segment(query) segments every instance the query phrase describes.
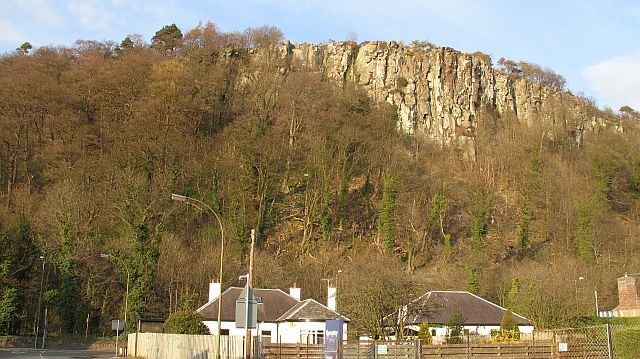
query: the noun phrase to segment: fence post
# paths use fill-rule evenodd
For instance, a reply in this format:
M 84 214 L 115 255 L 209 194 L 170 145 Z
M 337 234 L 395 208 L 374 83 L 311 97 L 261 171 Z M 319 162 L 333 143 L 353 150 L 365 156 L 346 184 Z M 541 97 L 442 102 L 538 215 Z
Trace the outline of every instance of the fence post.
M 606 324 L 607 338 L 608 357 L 609 359 L 613 359 L 614 357 L 614 352 L 612 340 L 612 333 L 610 324 Z
M 535 335 L 535 328 L 532 332 L 532 342 L 534 353 L 536 350 Z
M 471 357 L 471 353 L 469 352 L 471 352 L 469 340 L 469 332 L 467 332 L 467 358 L 470 358 Z
M 416 339 L 415 344 L 416 348 L 415 353 L 415 357 L 416 359 L 420 359 L 421 355 L 421 339 Z

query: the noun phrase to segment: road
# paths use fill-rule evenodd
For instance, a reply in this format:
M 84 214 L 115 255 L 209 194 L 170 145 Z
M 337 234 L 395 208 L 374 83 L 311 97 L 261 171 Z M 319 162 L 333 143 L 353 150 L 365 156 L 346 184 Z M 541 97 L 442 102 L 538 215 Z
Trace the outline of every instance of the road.
M 61 359 L 78 359 L 101 358 L 114 358 L 115 352 L 96 352 L 84 350 L 76 350 L 38 349 L 16 348 L 7 348 L 5 349 L 0 349 L 0 358 L 38 359 L 48 358 Z

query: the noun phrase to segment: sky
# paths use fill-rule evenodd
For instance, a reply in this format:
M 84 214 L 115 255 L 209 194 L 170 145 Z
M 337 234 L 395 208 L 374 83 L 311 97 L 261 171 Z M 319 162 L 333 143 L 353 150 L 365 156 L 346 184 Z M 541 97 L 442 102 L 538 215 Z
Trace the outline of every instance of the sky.
M 0 53 L 10 52 L 27 40 L 36 47 L 47 45 L 72 45 L 75 40 L 112 40 L 118 43 L 129 34 L 140 34 L 147 42 L 162 26 L 174 23 L 185 33 L 200 22 L 214 22 L 223 31 L 239 31 L 268 24 L 279 28 L 292 43 L 315 43 L 344 40 L 355 33 L 357 41 L 394 40 L 410 43 L 414 40 L 427 40 L 439 46 L 447 46 L 466 52 L 481 51 L 490 55 L 495 63 L 502 57 L 517 61 L 522 60 L 550 68 L 567 79 L 567 87 L 574 93 L 593 98 L 600 107 L 609 107 L 616 110 L 625 105 L 640 110 L 640 0 L 388 0 L 191 0 L 187 1 L 133 0 L 0 0 Z

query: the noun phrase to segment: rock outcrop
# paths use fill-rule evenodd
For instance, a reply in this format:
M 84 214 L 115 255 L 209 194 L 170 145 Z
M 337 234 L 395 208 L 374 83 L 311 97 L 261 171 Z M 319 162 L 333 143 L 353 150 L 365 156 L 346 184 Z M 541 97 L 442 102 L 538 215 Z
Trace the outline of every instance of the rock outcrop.
M 590 126 L 599 121 L 588 113 L 585 101 L 566 92 L 515 76 L 511 76 L 493 68 L 489 56 L 480 53 L 468 54 L 449 48 L 419 48 L 392 42 L 366 42 L 359 45 L 353 42 L 337 42 L 326 44 L 296 44 L 283 43 L 280 53 L 289 69 L 301 69 L 321 72 L 328 78 L 340 83 L 354 81 L 363 87 L 374 100 L 387 102 L 398 107 L 399 129 L 407 133 L 430 138 L 442 144 L 454 144 L 471 156 L 475 156 L 474 130 L 481 111 L 489 109 L 500 114 L 510 111 L 520 120 L 529 124 L 540 120 L 540 112 L 545 105 L 561 103 L 575 108 L 572 124 L 574 137 L 579 140 L 586 123 Z

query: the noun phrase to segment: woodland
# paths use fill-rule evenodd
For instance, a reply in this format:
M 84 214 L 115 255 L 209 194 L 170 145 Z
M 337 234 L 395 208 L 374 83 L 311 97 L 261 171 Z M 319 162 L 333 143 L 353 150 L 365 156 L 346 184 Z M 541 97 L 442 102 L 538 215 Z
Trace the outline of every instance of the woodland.
M 137 34 L 120 42 L 79 40 L 72 45 L 33 48 L 27 43 L 0 59 L 0 335 L 32 335 L 47 308 L 49 335 L 84 333 L 86 322 L 92 335 L 110 335 L 110 319 L 123 318 L 127 275 L 130 279 L 127 316 L 130 329 L 138 318 L 166 318 L 173 313 L 194 309 L 207 302 L 208 282 L 217 278 L 222 234 L 216 218 L 207 212 L 170 199 L 173 192 L 202 200 L 221 217 L 225 240 L 223 288 L 244 285 L 237 277 L 247 272 L 250 232 L 256 230 L 254 286 L 287 290 L 295 282 L 302 290 L 302 297 L 326 302 L 326 278 L 337 278 L 339 311 L 352 319 L 352 334 L 380 335 L 382 317 L 430 290 L 469 290 L 527 317 L 541 328 L 563 327 L 594 314 L 594 290 L 598 291 L 601 310 L 617 306 L 616 277 L 640 271 L 640 139 L 637 112 L 627 106 L 618 112 L 592 106 L 592 113 L 624 130 L 596 126 L 576 142 L 571 128 L 561 125 L 574 108 L 557 106 L 533 124 L 523 123 L 512 113 L 480 108 L 474 136 L 478 154 L 471 160 L 454 147 L 397 131 L 397 108 L 374 101 L 353 82 L 337 83 L 303 69 L 283 72 L 274 46 L 285 38 L 279 29 L 267 26 L 227 34 L 208 22 L 183 33 L 174 24 L 161 28 L 148 44 Z M 251 56 L 258 50 L 267 56 Z

